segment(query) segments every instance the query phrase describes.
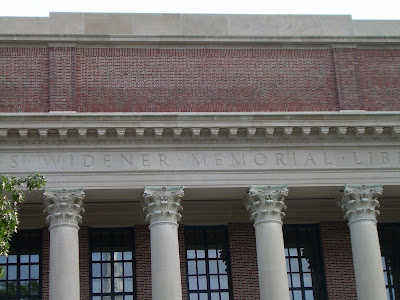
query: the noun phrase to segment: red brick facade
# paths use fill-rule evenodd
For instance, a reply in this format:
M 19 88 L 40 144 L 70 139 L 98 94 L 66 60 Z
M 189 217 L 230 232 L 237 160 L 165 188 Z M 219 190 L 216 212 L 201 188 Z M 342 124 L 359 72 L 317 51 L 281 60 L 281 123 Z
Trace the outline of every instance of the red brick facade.
M 347 299 L 345 300 L 357 299 L 355 284 L 355 280 L 349 227 L 346 222 L 322 222 L 320 225 L 320 231 L 322 252 L 324 263 L 326 282 L 327 292 L 329 300 L 333 300 Z
M 97 112 L 232 112 L 257 111 L 261 112 L 276 111 L 329 111 L 346 110 L 391 111 L 400 110 L 400 50 L 322 49 L 152 49 L 55 47 L 43 48 L 0 48 L 0 112 L 37 112 L 60 111 Z
M 321 222 L 320 227 L 320 234 L 326 281 L 327 294 L 328 300 L 357 299 L 356 294 L 349 229 L 345 222 Z M 235 300 L 254 300 L 259 299 L 258 276 L 255 234 L 252 224 L 228 224 L 233 296 Z M 151 299 L 151 267 L 150 234 L 148 226 L 144 225 L 135 226 L 136 286 L 138 300 L 146 300 Z M 81 227 L 79 232 L 80 250 L 80 272 L 81 300 L 89 300 L 90 296 L 89 231 L 88 227 Z M 49 238 L 48 229 L 44 227 L 43 231 L 42 268 L 42 299 L 48 299 Z M 183 300 L 188 300 L 187 291 L 185 250 L 184 237 L 184 226 L 182 225 L 179 230 Z

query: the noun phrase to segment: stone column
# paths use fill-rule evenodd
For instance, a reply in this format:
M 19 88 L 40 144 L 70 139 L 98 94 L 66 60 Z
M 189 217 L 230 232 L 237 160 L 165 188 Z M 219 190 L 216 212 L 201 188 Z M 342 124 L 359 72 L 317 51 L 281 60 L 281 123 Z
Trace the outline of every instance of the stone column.
M 180 203 L 181 199 L 184 195 L 183 187 L 146 187 L 143 195 L 144 199 L 144 212 L 146 212 L 146 221 L 150 223 L 151 257 L 152 289 L 152 300 L 182 300 L 182 294 L 180 264 L 178 236 L 178 224 L 182 215 L 178 212 L 182 210 Z
M 353 257 L 356 281 L 357 297 L 361 300 L 387 300 L 386 289 L 384 279 L 379 240 L 377 231 L 376 218 L 379 214 L 378 208 L 379 208 L 378 196 L 382 194 L 382 185 L 346 185 L 342 195 L 341 207 L 345 213 L 345 217 L 349 222 Z
M 260 300 L 289 300 L 289 291 L 286 267 L 282 226 L 282 219 L 286 214 L 281 210 L 286 209 L 284 202 L 284 198 L 288 193 L 287 186 L 250 186 L 250 190 L 244 204 L 251 215 L 251 220 L 254 221 L 254 225 L 256 236 L 256 240 L 258 267 L 260 294 Z
M 49 285 L 49 300 L 80 300 L 79 267 L 79 246 L 78 237 L 79 225 L 82 219 L 81 215 L 84 211 L 83 206 L 82 208 L 84 195 L 83 189 L 46 189 L 44 193 L 45 206 L 44 213 L 48 213 L 46 220 L 49 225 L 50 237 L 50 256 Z

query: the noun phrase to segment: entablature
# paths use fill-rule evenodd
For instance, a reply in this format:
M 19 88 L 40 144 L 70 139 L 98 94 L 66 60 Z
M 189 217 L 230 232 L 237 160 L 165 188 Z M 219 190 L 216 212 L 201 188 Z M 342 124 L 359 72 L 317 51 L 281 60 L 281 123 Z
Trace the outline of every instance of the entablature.
M 108 113 L 76 113 L 72 112 L 48 113 L 0 113 L 0 140 L 33 140 L 103 140 L 182 139 L 186 140 L 203 139 L 254 139 L 330 139 L 341 138 L 345 139 L 378 138 L 400 138 L 400 112 L 353 112 L 316 113 Z

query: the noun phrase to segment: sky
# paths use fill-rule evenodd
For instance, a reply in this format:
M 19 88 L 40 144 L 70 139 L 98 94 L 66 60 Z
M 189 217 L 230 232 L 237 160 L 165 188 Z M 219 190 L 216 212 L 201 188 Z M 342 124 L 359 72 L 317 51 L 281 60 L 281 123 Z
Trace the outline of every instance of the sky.
M 238 14 L 341 14 L 352 15 L 354 19 L 389 19 L 400 20 L 400 0 L 325 0 L 200 0 L 202 1 L 194 0 L 17 0 L 13 1 L 5 0 L 0 0 L 0 16 L 48 16 L 49 12 L 112 12 L 119 13 L 123 12 L 128 13 L 215 13 Z

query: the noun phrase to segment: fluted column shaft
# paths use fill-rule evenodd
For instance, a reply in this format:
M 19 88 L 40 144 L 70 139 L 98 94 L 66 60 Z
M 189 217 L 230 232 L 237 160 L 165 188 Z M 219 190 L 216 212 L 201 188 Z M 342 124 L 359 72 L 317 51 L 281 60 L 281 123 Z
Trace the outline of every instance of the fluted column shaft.
M 342 208 L 345 213 L 345 218 L 349 220 L 354 267 L 355 271 L 357 295 L 359 300 L 387 300 L 382 264 L 380 247 L 377 229 L 377 222 L 376 218 L 379 213 L 379 203 L 377 199 L 382 192 L 382 185 L 346 185 L 342 197 Z
M 50 237 L 50 256 L 49 285 L 49 300 L 80 300 L 79 270 L 79 241 L 78 237 L 79 225 L 82 218 L 80 214 L 84 212 L 83 205 L 83 200 L 84 196 L 83 189 L 46 189 L 44 195 L 45 203 L 46 207 L 43 211 L 48 213 L 46 220 L 49 225 Z
M 178 212 L 182 210 L 180 202 L 184 194 L 183 187 L 146 187 L 144 193 L 144 210 L 146 213 L 146 221 L 150 223 L 151 257 L 152 287 L 152 300 L 182 300 L 182 294 L 180 264 L 178 234 L 178 224 L 182 215 Z
M 288 191 L 286 186 L 250 186 L 249 194 L 245 200 L 245 205 L 250 213 L 254 224 L 256 239 L 260 295 L 260 300 L 289 300 L 289 291 L 285 258 L 284 244 L 281 219 L 285 214 L 281 211 L 286 208 L 283 198 L 287 195 Z

